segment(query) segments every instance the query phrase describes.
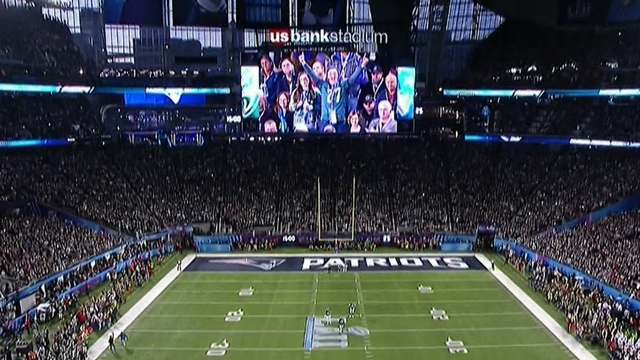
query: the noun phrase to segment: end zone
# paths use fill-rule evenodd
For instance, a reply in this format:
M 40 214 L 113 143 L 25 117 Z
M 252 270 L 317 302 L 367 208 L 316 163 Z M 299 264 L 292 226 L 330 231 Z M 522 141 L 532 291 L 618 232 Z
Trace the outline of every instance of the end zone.
M 310 254 L 208 254 L 198 255 L 191 265 L 185 268 L 185 272 L 303 272 L 323 271 L 333 268 L 346 268 L 355 272 L 368 271 L 450 271 L 487 270 L 471 253 L 426 254 L 422 253 L 405 253 L 385 254 L 353 253 L 351 254 Z
M 495 278 L 499 282 L 539 321 L 575 356 L 580 360 L 596 360 L 598 359 L 561 326 L 517 285 L 506 275 L 500 269 L 496 268 L 491 272 L 491 262 L 484 254 L 476 254 L 475 256 L 478 260 Z

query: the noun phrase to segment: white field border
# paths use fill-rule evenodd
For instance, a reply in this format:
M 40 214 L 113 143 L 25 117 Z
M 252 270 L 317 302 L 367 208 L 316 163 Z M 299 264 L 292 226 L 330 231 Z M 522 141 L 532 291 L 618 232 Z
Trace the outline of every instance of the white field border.
M 294 254 L 272 253 L 248 253 L 192 254 L 186 256 L 183 260 L 183 269 L 187 268 L 196 257 L 209 258 L 226 258 L 230 257 L 247 258 L 259 258 L 268 257 L 291 258 L 314 257 L 324 258 L 333 257 L 351 257 L 355 256 L 368 258 L 389 257 L 466 257 L 475 256 L 484 267 L 519 301 L 575 356 L 580 360 L 598 360 L 595 356 L 591 353 L 561 326 L 507 276 L 499 269 L 491 271 L 491 262 L 483 254 L 464 253 L 360 253 L 355 252 L 351 253 L 298 253 Z M 108 336 L 113 331 L 118 332 L 129 327 L 160 295 L 165 290 L 176 280 L 181 273 L 175 267 L 146 294 L 108 331 L 91 346 L 88 353 L 88 360 L 97 360 L 108 348 Z
M 497 267 L 492 272 L 491 267 L 491 262 L 484 254 L 476 254 L 475 256 L 492 275 L 538 320 L 576 357 L 580 360 L 596 360 L 598 359 L 561 326 L 546 312 L 527 294 Z

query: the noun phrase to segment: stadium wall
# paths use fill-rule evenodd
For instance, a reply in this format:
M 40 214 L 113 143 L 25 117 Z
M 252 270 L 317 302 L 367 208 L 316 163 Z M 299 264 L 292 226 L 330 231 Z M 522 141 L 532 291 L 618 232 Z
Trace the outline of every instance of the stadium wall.
M 550 268 L 559 270 L 562 273 L 567 276 L 572 276 L 583 279 L 585 286 L 591 288 L 595 286 L 602 288 L 605 293 L 615 299 L 628 302 L 632 310 L 640 311 L 640 301 L 632 299 L 627 295 L 614 288 L 570 267 L 556 261 L 544 257 L 512 241 L 501 239 L 496 239 L 494 243 L 497 249 L 500 248 L 508 248 L 514 251 L 517 256 L 521 256 L 522 254 L 526 254 L 527 258 L 536 261 L 543 263 L 549 266 Z
M 307 247 L 318 242 L 318 234 L 300 233 L 291 233 L 279 235 L 262 235 L 244 234 L 226 235 L 194 236 L 194 241 L 199 253 L 208 253 L 227 252 L 231 251 L 234 244 L 240 241 L 248 242 L 251 241 L 264 241 L 275 243 L 280 247 Z M 420 239 L 425 241 L 438 240 L 441 244 L 440 251 L 445 252 L 471 252 L 475 241 L 475 235 L 462 235 L 446 233 L 402 234 L 393 235 L 389 233 L 356 233 L 354 241 L 358 241 L 363 242 L 369 240 L 374 242 L 380 247 L 396 247 L 395 241 L 413 240 Z
M 194 242 L 199 252 L 226 253 L 231 251 L 231 245 L 242 238 L 238 235 L 208 235 L 204 236 L 196 235 L 194 238 Z

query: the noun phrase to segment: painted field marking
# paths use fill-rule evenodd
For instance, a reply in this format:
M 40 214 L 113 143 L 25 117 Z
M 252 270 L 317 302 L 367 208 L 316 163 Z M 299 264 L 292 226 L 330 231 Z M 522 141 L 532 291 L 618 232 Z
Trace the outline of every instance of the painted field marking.
M 447 328 L 405 329 L 387 329 L 369 330 L 373 333 L 406 333 L 439 332 L 453 332 L 457 331 L 462 332 L 490 332 L 532 330 L 541 329 L 541 326 L 525 326 L 523 327 L 499 327 L 493 328 L 489 327 L 479 328 Z M 130 333 L 214 333 L 263 334 L 299 334 L 303 332 L 302 330 L 212 330 L 184 329 L 180 330 L 172 329 L 141 329 L 133 325 L 130 329 Z M 362 325 L 366 327 L 365 321 L 363 316 Z
M 518 348 L 541 347 L 557 347 L 556 342 L 547 342 L 543 343 L 517 344 L 502 344 L 480 345 L 465 345 L 468 349 Z M 437 346 L 418 346 L 396 347 L 372 347 L 368 350 L 375 351 L 432 350 L 447 350 L 447 345 L 439 345 Z M 300 347 L 290 348 L 277 348 L 229 348 L 228 352 L 267 352 L 271 351 L 276 352 L 304 352 L 304 348 Z M 127 349 L 143 351 L 191 351 L 198 352 L 208 350 L 208 348 L 196 347 L 129 347 Z M 362 351 L 362 348 L 354 348 L 349 347 L 345 348 L 320 348 L 313 351 Z
M 517 312 L 504 312 L 482 313 L 452 313 L 448 312 L 447 315 L 451 316 L 478 317 L 507 316 L 523 316 L 530 317 L 530 314 L 522 311 Z M 221 316 L 219 315 L 205 314 L 200 315 L 196 314 L 145 314 L 145 317 L 162 318 L 216 318 Z M 413 314 L 369 314 L 368 318 L 407 317 L 432 317 L 431 313 L 417 313 Z M 275 314 L 269 315 L 251 315 L 245 314 L 242 318 L 306 318 L 308 314 L 302 314 L 298 315 L 294 314 L 285 314 L 279 315 Z

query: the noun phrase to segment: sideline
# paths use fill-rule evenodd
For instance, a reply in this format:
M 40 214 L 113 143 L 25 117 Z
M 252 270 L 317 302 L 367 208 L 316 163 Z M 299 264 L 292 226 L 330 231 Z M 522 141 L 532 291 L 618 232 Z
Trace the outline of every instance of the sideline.
M 118 332 L 129 327 L 156 298 L 178 277 L 181 272 L 177 272 L 175 265 L 167 274 L 134 305 L 122 316 L 118 322 L 114 325 L 88 349 L 88 360 L 97 360 L 108 348 L 108 340 L 110 333 L 114 331 Z M 182 259 L 183 270 L 195 259 L 195 255 L 191 254 Z
M 500 283 L 519 301 L 575 356 L 580 360 L 597 360 L 597 358 L 590 352 L 570 334 L 562 327 L 517 285 L 497 267 L 493 272 L 491 269 L 491 262 L 484 254 L 476 254 L 475 256 Z

